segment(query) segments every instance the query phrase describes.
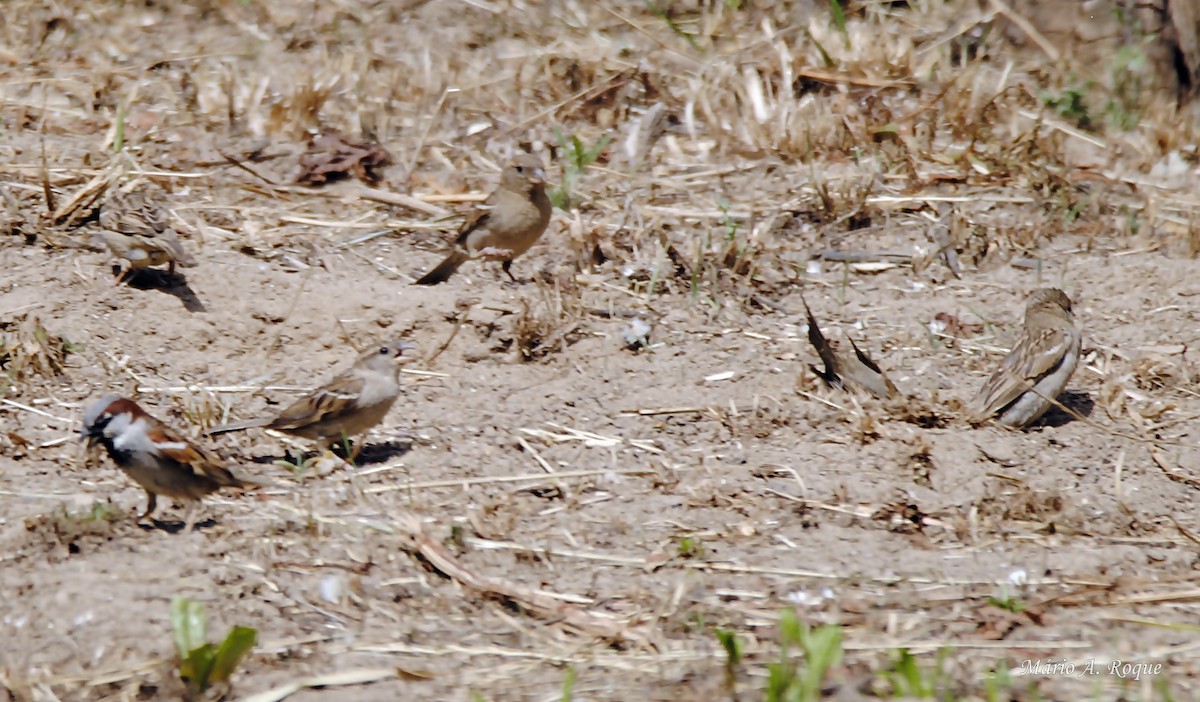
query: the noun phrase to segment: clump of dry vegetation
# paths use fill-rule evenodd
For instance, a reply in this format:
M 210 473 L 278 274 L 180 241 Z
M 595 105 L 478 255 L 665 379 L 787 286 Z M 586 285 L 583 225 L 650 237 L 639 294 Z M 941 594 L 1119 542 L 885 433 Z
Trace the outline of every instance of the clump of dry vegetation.
M 2 394 L 14 386 L 32 377 L 59 375 L 64 369 L 67 356 L 80 350 L 82 346 L 73 343 L 63 336 L 49 332 L 42 324 L 38 316 L 26 313 L 13 320 L 0 322 L 0 369 L 5 377 Z

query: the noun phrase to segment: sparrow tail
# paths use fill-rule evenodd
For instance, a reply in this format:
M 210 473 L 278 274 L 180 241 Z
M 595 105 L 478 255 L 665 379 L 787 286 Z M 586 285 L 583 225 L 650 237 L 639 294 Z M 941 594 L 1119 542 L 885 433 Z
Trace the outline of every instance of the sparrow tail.
M 270 418 L 258 418 L 226 424 L 212 428 L 203 433 L 207 435 L 215 435 L 252 428 L 265 426 L 274 421 Z
M 173 261 L 178 263 L 181 267 L 195 267 L 197 264 L 196 260 L 185 250 L 180 242 L 176 238 L 172 237 L 167 239 L 167 246 L 170 250 Z
M 456 248 L 451 254 L 444 259 L 438 266 L 418 280 L 413 284 L 420 285 L 435 285 L 447 281 L 455 271 L 470 258 L 467 253 Z
M 282 489 L 290 489 L 294 487 L 286 484 L 274 481 L 257 478 L 253 479 L 237 474 L 234 478 L 237 484 L 228 486 L 245 491 L 250 491 L 267 488 Z

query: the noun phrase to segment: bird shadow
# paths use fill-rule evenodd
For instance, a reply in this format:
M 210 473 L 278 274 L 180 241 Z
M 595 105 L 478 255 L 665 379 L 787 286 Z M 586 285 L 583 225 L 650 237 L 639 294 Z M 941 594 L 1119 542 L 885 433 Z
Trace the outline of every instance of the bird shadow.
M 406 439 L 365 444 L 353 461 L 353 465 L 364 466 L 382 463 L 412 451 L 413 441 Z M 322 452 L 311 451 L 301 454 L 287 453 L 281 456 L 269 455 L 252 457 L 250 461 L 256 464 L 286 466 L 296 472 L 311 461 L 324 455 Z M 344 460 L 354 451 L 354 444 L 347 445 L 339 443 L 333 447 L 332 454 Z
M 1066 391 L 1062 393 L 1057 399 L 1061 404 L 1080 416 L 1086 418 L 1091 416 L 1095 406 L 1093 399 L 1087 393 Z M 1074 416 L 1055 405 L 1037 422 L 1037 426 L 1057 428 L 1076 420 Z
M 151 518 L 148 523 L 144 522 L 140 522 L 136 525 L 144 531 L 162 531 L 171 534 L 175 534 L 182 533 L 186 526 L 186 521 L 182 520 L 162 520 Z M 194 531 L 211 528 L 217 525 L 216 520 L 210 517 L 196 522 L 193 528 Z
M 354 462 L 361 466 L 382 463 L 403 455 L 412 450 L 413 442 L 408 439 L 402 439 L 369 444 L 364 446 Z M 341 446 L 334 451 L 341 456 Z
M 178 298 L 188 312 L 207 312 L 206 307 L 181 273 L 177 272 L 173 274 L 166 271 L 154 269 L 139 269 L 128 273 L 124 282 L 130 287 L 139 290 L 155 290 Z M 120 267 L 114 265 L 114 274 L 119 275 Z

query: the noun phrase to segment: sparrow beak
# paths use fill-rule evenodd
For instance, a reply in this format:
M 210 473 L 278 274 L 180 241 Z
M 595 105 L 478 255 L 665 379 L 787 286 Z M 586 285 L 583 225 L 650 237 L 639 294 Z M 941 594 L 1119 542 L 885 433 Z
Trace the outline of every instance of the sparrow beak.
M 538 167 L 530 170 L 529 174 L 527 178 L 528 182 L 533 185 L 545 185 L 545 173 L 542 167 Z
M 406 352 L 417 350 L 417 345 L 409 342 L 400 342 L 394 345 L 396 352 L 394 358 L 401 363 L 409 363 L 418 359 L 411 355 L 406 355 Z
M 96 445 L 100 438 L 98 434 L 93 432 L 89 427 L 80 428 L 79 435 L 79 440 L 82 442 L 86 442 L 87 449 L 90 449 Z

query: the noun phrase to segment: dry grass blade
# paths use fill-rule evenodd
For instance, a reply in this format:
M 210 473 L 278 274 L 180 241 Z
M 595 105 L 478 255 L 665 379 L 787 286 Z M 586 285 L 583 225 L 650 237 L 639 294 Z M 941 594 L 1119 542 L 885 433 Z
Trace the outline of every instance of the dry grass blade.
M 81 211 L 94 205 L 104 195 L 115 176 L 111 171 L 103 171 L 95 176 L 50 214 L 50 218 L 54 223 L 68 226 L 81 217 Z
M 337 182 L 321 188 L 310 188 L 295 186 L 276 186 L 273 190 L 304 195 L 315 195 L 329 198 L 344 199 L 359 199 L 404 207 L 436 217 L 445 217 L 450 213 L 417 197 L 382 190 L 350 182 Z
M 365 684 L 383 681 L 399 676 L 401 672 L 394 668 L 350 670 L 304 677 L 284 684 L 269 690 L 244 697 L 242 702 L 278 702 L 304 689 L 323 689 Z

